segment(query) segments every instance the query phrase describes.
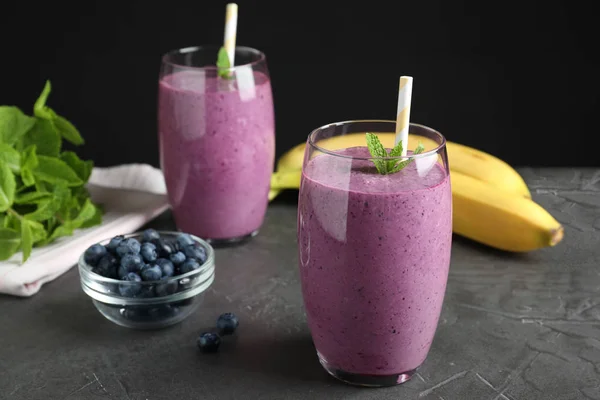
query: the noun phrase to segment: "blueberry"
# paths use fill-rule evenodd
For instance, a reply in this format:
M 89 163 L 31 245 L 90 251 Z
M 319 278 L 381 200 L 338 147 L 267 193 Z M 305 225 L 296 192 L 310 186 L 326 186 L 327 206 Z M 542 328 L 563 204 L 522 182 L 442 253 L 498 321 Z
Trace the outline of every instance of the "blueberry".
M 142 244 L 141 248 L 140 253 L 145 261 L 149 263 L 155 261 L 157 258 L 156 246 L 154 244 L 146 242 Z
M 138 254 L 141 247 L 140 242 L 133 238 L 129 238 L 121 241 L 116 250 L 117 254 L 121 257 L 125 256 L 127 254 Z
M 184 252 L 187 258 L 191 258 L 195 259 L 201 264 L 203 264 L 206 260 L 206 250 L 202 247 L 197 247 L 194 245 L 189 245 L 184 248 Z
M 177 238 L 177 242 L 180 247 L 180 248 L 184 248 L 189 245 L 193 245 L 195 243 L 191 236 L 189 234 L 181 233 L 183 234 L 179 234 Z
M 164 277 L 169 277 L 173 276 L 174 272 L 174 266 L 172 262 L 171 261 L 164 258 L 159 258 L 156 260 L 156 264 L 161 268 L 163 278 Z
M 150 285 L 144 285 L 136 297 L 141 298 L 152 298 L 156 296 L 154 286 Z
M 200 268 L 200 266 L 198 262 L 194 259 L 193 258 L 189 258 L 181 265 L 180 269 L 180 273 L 183 274 L 190 272 L 199 268 Z
M 156 285 L 155 288 L 156 296 L 159 297 L 167 296 L 172 294 L 176 292 L 178 288 L 178 284 L 177 281 L 168 281 L 170 282 L 161 283 Z
M 236 315 L 232 313 L 224 313 L 218 317 L 217 324 L 217 328 L 221 335 L 226 335 L 231 334 L 235 331 L 239 324 L 239 321 Z
M 117 278 L 117 272 L 118 262 L 116 258 L 112 254 L 108 253 L 103 256 L 100 260 L 97 265 L 94 269 L 94 272 L 105 277 L 115 279 Z
M 123 235 L 119 235 L 112 238 L 107 246 L 106 246 L 108 250 L 109 251 L 114 254 L 116 254 L 116 250 L 120 243 L 124 240 L 124 236 Z
M 123 279 L 130 271 L 128 269 L 121 265 L 119 265 L 119 267 L 117 269 L 117 276 L 119 279 Z
M 184 263 L 185 260 L 186 262 L 186 257 L 184 253 L 180 252 L 176 252 L 176 253 L 170 255 L 170 261 L 176 266 L 178 266 Z
M 174 245 L 165 240 L 161 238 L 162 239 L 157 239 L 152 241 L 151 243 L 155 245 L 158 256 L 164 258 L 168 258 L 172 253 L 176 252 L 175 247 Z
M 159 234 L 156 230 L 152 229 L 147 229 L 143 232 L 142 237 L 142 241 L 145 242 L 151 242 L 154 240 L 160 239 L 160 235 Z
M 93 267 L 97 265 L 100 260 L 107 252 L 106 248 L 102 245 L 98 244 L 94 244 L 85 251 L 84 256 L 84 261 L 89 265 Z
M 143 262 L 142 257 L 138 254 L 126 254 L 121 258 L 120 265 L 123 267 L 129 272 L 139 272 L 143 266 Z
M 162 306 L 153 307 L 148 310 L 149 317 L 155 320 L 157 320 L 171 317 L 177 314 L 179 311 L 178 307 L 176 307 L 169 305 L 160 305 Z
M 132 297 L 139 293 L 142 288 L 141 282 L 141 277 L 137 274 L 133 272 L 130 272 L 121 279 L 124 281 L 131 282 L 133 283 L 119 285 L 119 292 L 121 296 L 128 297 Z
M 220 345 L 221 340 L 218 334 L 210 332 L 203 332 L 197 340 L 197 344 L 200 349 L 201 350 L 206 353 L 212 353 L 217 351 Z
M 152 264 L 143 268 L 141 272 L 141 276 L 143 280 L 148 281 L 153 281 L 160 280 L 162 275 L 162 273 L 161 269 L 158 265 L 154 264 Z

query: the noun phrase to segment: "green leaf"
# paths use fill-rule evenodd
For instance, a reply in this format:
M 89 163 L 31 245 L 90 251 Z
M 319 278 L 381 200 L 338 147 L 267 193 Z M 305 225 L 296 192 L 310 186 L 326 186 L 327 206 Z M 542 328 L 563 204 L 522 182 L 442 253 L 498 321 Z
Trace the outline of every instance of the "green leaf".
M 0 142 L 7 144 L 12 146 L 28 132 L 34 125 L 35 119 L 24 114 L 19 108 L 12 106 L 0 106 Z
M 60 116 L 56 115 L 55 119 L 53 120 L 56 127 L 64 139 L 75 145 L 80 145 L 84 144 L 84 140 L 79 132 L 74 125 L 64 118 Z
M 53 123 L 49 120 L 37 118 L 33 127 L 23 138 L 18 149 L 22 150 L 27 148 L 31 145 L 36 145 L 36 153 L 39 155 L 44 155 L 52 157 L 58 157 L 61 147 L 61 138 L 59 133 Z
M 15 254 L 21 243 L 21 236 L 18 231 L 6 228 L 0 227 L 0 260 L 5 260 L 9 258 L 14 254 Z
M 60 184 L 55 186 L 53 193 L 51 198 L 39 202 L 36 210 L 31 213 L 25 214 L 24 218 L 27 219 L 37 221 L 44 221 L 54 216 L 59 211 L 65 201 L 66 202 L 70 197 L 70 190 L 64 185 Z
M 38 204 L 51 198 L 52 194 L 48 192 L 31 191 L 33 192 L 29 192 L 17 195 L 14 200 L 14 204 Z
M 29 257 L 31 253 L 33 246 L 33 237 L 30 225 L 29 225 L 27 220 L 21 220 L 21 249 L 23 254 L 22 261 L 23 264 Z
M 230 71 L 231 65 L 229 57 L 225 48 L 221 47 L 218 53 L 216 66 L 217 65 L 219 77 L 226 79 L 231 79 L 232 75 Z
M 6 162 L 0 160 L 0 212 L 6 211 L 13 204 L 15 193 L 16 188 L 16 184 L 15 177 L 13 173 Z
M 79 186 L 84 183 L 77 175 L 73 169 L 60 159 L 39 155 L 38 158 L 39 163 L 37 168 L 33 171 L 35 176 L 40 180 L 53 184 L 65 184 L 69 186 Z
M 80 227 L 81 228 L 88 228 L 96 225 L 100 225 L 102 222 L 103 211 L 102 207 L 95 205 L 94 206 L 95 210 L 94 211 L 94 215 L 90 218 L 85 221 Z
M 401 139 L 398 143 L 389 153 L 390 157 L 398 157 L 402 156 L 403 146 L 402 141 Z M 387 167 L 388 171 L 393 171 L 398 161 L 397 159 L 392 159 L 394 160 L 388 160 L 387 163 Z
M 398 172 L 403 169 L 414 160 L 412 159 L 408 159 L 403 161 L 402 161 L 397 164 L 391 169 L 390 173 L 394 173 Z
M 49 80 L 47 80 L 44 87 L 42 92 L 34 104 L 34 115 L 40 118 L 47 119 L 52 119 L 52 115 L 47 111 L 46 103 L 49 95 L 51 91 L 51 84 Z
M 11 146 L 7 144 L 0 142 L 0 161 L 4 161 L 15 174 L 21 173 L 20 172 L 21 157 L 18 151 Z
M 66 151 L 61 153 L 60 158 L 64 162 L 75 171 L 78 176 L 83 182 L 87 182 L 91 174 L 93 167 L 93 161 L 90 160 L 86 161 L 81 160 L 74 152 L 70 151 Z
M 39 222 L 30 220 L 22 220 L 27 222 L 27 224 L 29 224 L 32 234 L 34 246 L 39 242 L 46 239 L 47 237 L 47 233 L 45 228 L 43 224 Z
M 378 159 L 376 158 L 381 158 L 388 157 L 388 154 L 379 139 L 375 134 L 370 133 L 366 133 L 366 137 L 367 145 L 369 151 L 372 157 L 375 157 L 372 160 L 380 174 L 388 174 L 387 165 L 387 160 Z
M 413 154 L 418 154 L 422 153 L 425 149 L 424 145 L 420 142 L 419 142 L 417 147 L 414 151 Z
M 22 161 L 21 166 L 21 177 L 23 182 L 25 186 L 29 187 L 35 184 L 35 179 L 33 175 L 33 170 L 38 166 L 39 162 L 36 153 L 37 148 L 34 144 L 29 146 L 25 149 L 21 158 Z

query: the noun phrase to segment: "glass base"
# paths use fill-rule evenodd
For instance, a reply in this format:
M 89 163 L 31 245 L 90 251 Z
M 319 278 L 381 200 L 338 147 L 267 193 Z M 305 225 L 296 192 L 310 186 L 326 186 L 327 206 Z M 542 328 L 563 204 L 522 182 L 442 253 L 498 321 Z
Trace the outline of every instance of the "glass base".
M 228 247 L 233 246 L 244 243 L 258 234 L 259 230 L 255 230 L 249 234 L 237 237 L 232 238 L 220 239 L 205 239 L 211 246 L 216 247 Z
M 398 385 L 410 380 L 417 370 L 416 368 L 412 370 L 398 374 L 386 375 L 371 375 L 350 373 L 336 367 L 328 363 L 326 359 L 321 354 L 317 352 L 319 360 L 324 369 L 333 377 L 345 383 L 352 385 L 364 387 L 385 387 Z

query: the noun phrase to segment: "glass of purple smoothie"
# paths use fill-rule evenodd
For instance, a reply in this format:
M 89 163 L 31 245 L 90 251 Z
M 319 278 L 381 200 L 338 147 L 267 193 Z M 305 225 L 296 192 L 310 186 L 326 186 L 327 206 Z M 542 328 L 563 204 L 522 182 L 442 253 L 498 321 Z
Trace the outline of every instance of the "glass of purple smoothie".
M 444 137 L 432 128 L 410 123 L 409 134 L 409 150 L 406 157 L 397 157 L 398 162 L 409 161 L 400 172 L 383 175 L 377 171 L 374 161 L 396 161 L 392 158 L 373 159 L 366 145 L 365 132 L 380 134 L 395 131 L 395 121 L 366 120 L 335 123 L 318 128 L 309 135 L 306 147 L 299 198 L 298 225 L 299 265 L 303 298 L 309 327 L 322 366 L 333 376 L 347 383 L 364 386 L 390 386 L 408 381 L 425 359 L 434 337 L 444 298 L 450 260 L 452 231 L 452 203 L 448 164 Z M 411 152 L 421 140 L 427 143 L 425 151 L 419 155 Z M 364 146 L 355 147 L 357 134 L 362 138 Z
M 219 76 L 216 65 L 219 46 L 203 46 L 175 50 L 163 55 L 159 82 L 158 101 L 158 129 L 161 167 L 165 177 L 169 200 L 178 229 L 199 236 L 215 245 L 239 242 L 255 235 L 263 222 L 267 206 L 271 174 L 273 170 L 275 145 L 274 110 L 270 80 L 265 55 L 257 50 L 245 47 L 235 47 L 236 65 L 228 69 L 229 78 Z

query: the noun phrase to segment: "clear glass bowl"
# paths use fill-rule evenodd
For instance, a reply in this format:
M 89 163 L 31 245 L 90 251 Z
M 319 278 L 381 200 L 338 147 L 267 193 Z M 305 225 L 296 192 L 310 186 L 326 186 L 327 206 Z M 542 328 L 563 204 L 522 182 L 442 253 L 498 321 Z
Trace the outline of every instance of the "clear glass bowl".
M 139 329 L 159 329 L 178 323 L 187 317 L 197 309 L 202 302 L 206 290 L 214 280 L 214 250 L 207 242 L 195 236 L 190 235 L 197 244 L 205 249 L 207 258 L 205 262 L 197 269 L 188 273 L 157 281 L 130 282 L 104 277 L 92 271 L 92 267 L 85 262 L 83 254 L 79 258 L 78 267 L 82 289 L 86 294 L 92 298 L 93 303 L 100 313 L 109 320 L 121 326 Z M 123 286 L 139 286 L 139 290 L 132 290 L 139 293 L 132 297 L 121 296 L 119 288 Z M 174 240 L 181 232 L 159 231 L 160 236 L 168 240 Z M 125 238 L 141 238 L 142 232 L 125 235 Z M 106 246 L 111 237 L 99 243 Z

